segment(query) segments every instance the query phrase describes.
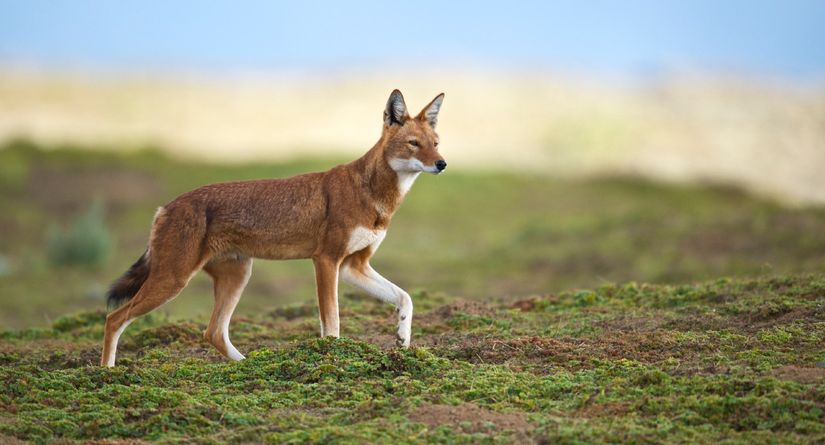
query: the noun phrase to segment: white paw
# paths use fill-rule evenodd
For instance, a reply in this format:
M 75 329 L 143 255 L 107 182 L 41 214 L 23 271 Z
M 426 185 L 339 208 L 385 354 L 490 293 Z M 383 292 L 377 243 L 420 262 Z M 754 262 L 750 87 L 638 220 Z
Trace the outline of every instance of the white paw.
M 399 347 L 405 348 L 409 348 L 410 340 L 409 336 L 404 337 L 399 333 L 398 335 L 397 333 L 396 344 Z
M 396 337 L 396 343 L 398 347 L 408 348 L 410 344 L 411 332 L 411 324 L 408 317 L 407 319 L 401 318 L 399 324 L 399 326 Z

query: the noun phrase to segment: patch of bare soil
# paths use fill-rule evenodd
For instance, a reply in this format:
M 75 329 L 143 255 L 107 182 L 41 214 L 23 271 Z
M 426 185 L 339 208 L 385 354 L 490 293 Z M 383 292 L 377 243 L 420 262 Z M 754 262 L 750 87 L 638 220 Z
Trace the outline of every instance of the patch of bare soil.
M 7 436 L 3 434 L 0 434 L 0 444 L 3 445 L 22 445 L 26 443 L 26 442 L 11 436 Z
M 805 323 L 816 323 L 825 318 L 825 308 L 808 306 L 795 308 L 770 313 L 763 310 L 757 310 L 729 316 L 711 315 L 704 313 L 686 313 L 663 324 L 664 329 L 674 329 L 684 331 L 731 330 L 746 333 L 753 333 L 776 326 L 800 322 Z
M 588 404 L 577 410 L 576 415 L 580 417 L 590 418 L 599 417 L 619 417 L 624 416 L 627 412 L 631 410 L 631 405 L 626 402 L 607 402 L 609 403 L 597 404 Z
M 397 348 L 395 329 L 387 329 L 393 332 L 384 332 L 365 334 L 358 334 L 350 336 L 353 339 L 374 345 L 385 351 L 393 350 Z M 414 348 L 423 344 L 415 337 L 413 337 L 411 344 Z
M 415 317 L 415 324 L 423 326 L 444 325 L 452 318 L 459 313 L 476 316 L 495 316 L 496 310 L 494 306 L 478 301 L 460 300 L 440 307 L 434 310 Z
M 279 307 L 269 312 L 269 316 L 273 318 L 280 318 L 288 321 L 296 319 L 310 317 L 314 316 L 317 312 L 315 304 L 306 303 L 308 304 Z
M 528 440 L 534 428 L 526 419 L 525 413 L 501 413 L 484 408 L 471 403 L 464 403 L 458 406 L 438 404 L 429 404 L 420 406 L 407 417 L 412 421 L 422 423 L 431 427 L 448 426 L 467 433 L 494 433 L 509 430 L 515 432 L 522 440 Z
M 516 300 L 511 303 L 509 307 L 512 309 L 517 309 L 523 312 L 527 312 L 531 311 L 535 308 L 536 304 L 542 297 L 536 296 L 531 296 L 526 298 Z
M 701 356 L 703 352 L 713 348 L 713 344 L 689 344 L 675 341 L 661 331 L 649 332 L 617 332 L 612 335 L 598 338 L 553 337 L 528 336 L 509 339 L 498 339 L 477 335 L 461 335 L 449 333 L 423 338 L 436 354 L 473 363 L 507 364 L 513 369 L 542 373 L 556 366 L 574 370 L 591 368 L 593 359 L 605 359 L 610 360 L 624 358 L 645 363 L 659 363 L 674 356 L 685 363 Z
M 637 315 L 623 315 L 618 317 L 595 321 L 593 322 L 595 326 L 602 328 L 605 332 L 609 333 L 618 331 L 623 332 L 649 332 L 658 330 L 663 328 L 668 323 L 667 315 L 659 310 L 655 312 L 647 312 L 645 316 Z
M 825 306 L 814 307 L 809 306 L 805 307 L 798 307 L 786 312 L 766 315 L 759 312 L 756 316 L 748 314 L 736 320 L 741 324 L 743 330 L 753 332 L 779 325 L 789 324 L 797 322 L 810 323 L 815 323 L 825 319 Z
M 65 356 L 52 356 L 48 364 L 42 367 L 49 369 L 49 365 L 53 366 L 53 369 L 60 369 L 75 368 L 99 364 L 101 351 L 96 347 L 91 347 L 80 350 Z
M 97 440 L 84 442 L 91 445 L 141 445 L 151 443 L 142 440 L 136 439 L 104 439 L 102 440 Z M 73 442 L 67 442 L 70 443 L 75 443 Z
M 566 366 L 575 363 L 579 366 L 587 366 L 581 362 L 595 356 L 587 351 L 587 346 L 585 340 L 567 338 L 559 339 L 543 337 L 523 337 L 504 340 L 478 335 L 466 335 L 454 333 L 449 333 L 427 338 L 429 346 L 433 348 L 434 353 L 454 359 L 464 360 L 471 363 L 508 364 L 513 370 L 520 370 L 537 367 L 541 370 L 558 365 Z
M 825 368 L 810 368 L 794 366 L 795 365 L 787 365 L 775 369 L 771 372 L 773 376 L 780 379 L 794 381 L 805 384 L 816 384 L 825 382 Z

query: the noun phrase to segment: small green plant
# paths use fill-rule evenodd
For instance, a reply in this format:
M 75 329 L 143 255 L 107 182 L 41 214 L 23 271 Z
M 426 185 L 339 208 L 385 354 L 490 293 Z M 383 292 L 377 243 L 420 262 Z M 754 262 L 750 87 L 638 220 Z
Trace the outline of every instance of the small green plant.
M 75 219 L 66 231 L 55 226 L 51 226 L 47 233 L 47 252 L 49 263 L 55 266 L 69 266 L 76 265 L 92 267 L 99 267 L 104 264 L 111 250 L 111 236 L 104 219 L 104 209 L 101 200 L 95 200 L 86 212 Z

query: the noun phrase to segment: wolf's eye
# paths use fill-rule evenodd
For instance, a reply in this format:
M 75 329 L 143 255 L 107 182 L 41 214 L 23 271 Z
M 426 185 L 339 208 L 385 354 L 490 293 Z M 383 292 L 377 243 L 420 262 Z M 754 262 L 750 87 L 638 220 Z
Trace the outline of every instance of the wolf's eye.
M 414 139 L 412 139 L 408 141 L 408 145 L 409 144 L 414 147 L 418 147 L 419 145 L 418 141 Z
M 437 140 L 435 141 L 434 142 L 434 147 L 438 147 L 439 143 L 439 141 Z

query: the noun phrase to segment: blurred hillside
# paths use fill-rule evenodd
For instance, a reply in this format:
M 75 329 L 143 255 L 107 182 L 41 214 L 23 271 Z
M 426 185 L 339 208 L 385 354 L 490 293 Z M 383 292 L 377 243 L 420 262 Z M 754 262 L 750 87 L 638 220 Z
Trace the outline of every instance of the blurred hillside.
M 453 171 L 474 169 L 540 172 L 569 177 L 600 174 L 631 174 L 670 181 L 706 181 L 742 186 L 751 191 L 797 203 L 825 203 L 825 92 L 824 87 L 794 86 L 733 77 L 673 76 L 630 82 L 576 78 L 537 72 L 528 74 L 490 70 L 446 70 L 413 77 L 395 72 L 343 72 L 335 74 L 304 74 L 212 76 L 109 75 L 84 73 L 60 74 L 6 68 L 0 72 L 0 140 L 23 136 L 42 143 L 105 146 L 118 151 L 154 145 L 177 157 L 237 162 L 315 157 L 351 158 L 369 148 L 379 136 L 381 110 L 390 90 L 401 88 L 410 108 L 417 111 L 442 90 L 447 96 L 440 121 L 443 151 Z
M 529 172 L 485 172 L 456 169 L 441 175 L 420 177 L 393 220 L 391 229 L 372 263 L 384 276 L 418 296 L 424 290 L 486 301 L 552 293 L 574 288 L 595 287 L 611 282 L 687 283 L 727 276 L 743 277 L 821 271 L 825 260 L 825 209 L 819 207 L 790 208 L 731 188 L 712 186 L 674 186 L 625 177 L 563 179 Z M 101 146 L 44 146 L 18 141 L 0 148 L 0 325 L 15 328 L 50 324 L 57 316 L 83 309 L 103 309 L 105 288 L 144 252 L 154 211 L 185 191 L 213 182 L 285 176 L 331 168 L 338 159 L 227 164 L 172 159 L 156 151 L 125 152 Z M 310 261 L 255 261 L 252 278 L 237 309 L 240 316 L 258 314 L 277 305 L 315 302 L 312 266 Z M 162 309 L 175 317 L 206 318 L 211 310 L 212 282 L 205 274 L 198 274 L 180 296 Z M 353 291 L 342 284 L 342 293 Z

